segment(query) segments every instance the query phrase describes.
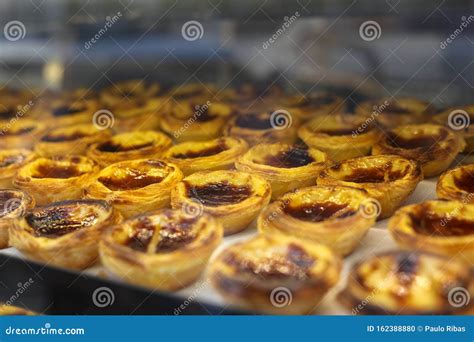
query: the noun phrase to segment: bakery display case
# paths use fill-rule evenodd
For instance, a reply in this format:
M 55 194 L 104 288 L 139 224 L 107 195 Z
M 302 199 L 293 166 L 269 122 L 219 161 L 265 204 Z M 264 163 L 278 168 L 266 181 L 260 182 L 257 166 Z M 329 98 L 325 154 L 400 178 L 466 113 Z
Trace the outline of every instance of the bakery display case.
M 0 314 L 103 315 L 221 315 L 254 314 L 375 315 L 474 314 L 474 172 L 473 168 L 474 68 L 474 1 L 464 0 L 434 3 L 427 1 L 321 1 L 311 0 L 221 1 L 147 0 L 101 1 L 19 0 L 0 3 L 0 192 Z

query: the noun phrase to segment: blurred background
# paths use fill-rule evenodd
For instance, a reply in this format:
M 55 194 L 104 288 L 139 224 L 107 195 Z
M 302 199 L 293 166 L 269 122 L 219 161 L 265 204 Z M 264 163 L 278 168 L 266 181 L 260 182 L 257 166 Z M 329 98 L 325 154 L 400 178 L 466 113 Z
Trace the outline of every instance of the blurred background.
M 185 1 L 169 0 L 122 0 L 118 1 L 96 0 L 5 0 L 0 3 L 0 84 L 16 87 L 45 87 L 53 89 L 81 87 L 100 88 L 118 80 L 137 78 L 156 80 L 165 85 L 180 83 L 215 82 L 221 87 L 248 80 L 265 85 L 278 84 L 293 92 L 305 92 L 321 88 L 337 89 L 357 102 L 357 97 L 417 95 L 441 107 L 472 102 L 474 85 L 474 0 L 433 1 L 411 0 L 350 1 L 218 0 Z

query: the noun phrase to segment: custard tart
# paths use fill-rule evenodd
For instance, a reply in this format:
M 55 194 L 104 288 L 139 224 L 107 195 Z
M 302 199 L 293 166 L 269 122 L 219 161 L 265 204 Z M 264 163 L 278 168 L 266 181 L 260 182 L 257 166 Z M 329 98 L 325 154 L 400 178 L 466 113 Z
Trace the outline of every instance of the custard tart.
M 414 190 L 419 182 L 423 179 L 423 174 L 420 166 L 416 162 L 398 156 L 386 155 L 362 157 L 340 162 L 322 171 L 317 180 L 317 185 L 329 185 L 334 186 L 338 185 L 347 186 L 360 189 L 367 191 L 368 196 L 366 204 L 362 209 L 366 211 L 368 216 L 370 211 L 375 210 L 374 215 L 381 219 L 389 217 Z
M 264 179 L 258 176 L 243 172 L 236 171 L 218 170 L 220 171 L 197 172 L 185 178 L 172 190 L 171 199 L 171 204 L 174 209 L 179 209 L 194 208 L 209 214 L 214 217 L 223 225 L 225 235 L 233 234 L 243 230 L 256 218 L 262 208 L 269 203 L 271 195 L 271 187 Z
M 0 123 L 0 149 L 19 149 L 23 148 L 27 149 L 31 149 L 43 134 L 46 129 L 46 125 L 43 123 L 36 120 L 23 118 L 18 120 L 2 121 Z
M 104 201 L 94 200 L 70 200 L 51 203 L 45 206 L 35 208 L 23 218 L 18 219 L 10 228 L 10 244 L 30 258 L 49 264 L 72 269 L 84 269 L 94 264 L 98 258 L 98 244 L 105 229 L 109 226 L 119 223 L 121 218 L 113 208 Z
M 457 315 L 473 313 L 474 303 L 470 298 L 474 296 L 474 277 L 473 270 L 467 264 L 436 255 L 414 252 L 388 252 L 357 263 L 352 269 L 348 279 L 347 287 L 339 295 L 340 301 L 354 314 L 377 315 L 383 314 L 392 315 Z
M 27 192 L 34 197 L 38 205 L 43 205 L 52 202 L 71 199 L 78 199 L 82 197 L 83 191 L 91 177 L 100 169 L 93 161 L 86 157 L 80 156 L 69 156 L 59 157 L 53 159 L 43 158 L 36 159 L 20 168 L 16 176 L 13 181 L 13 185 Z
M 267 180 L 270 184 L 272 188 L 272 199 L 276 199 L 285 193 L 293 190 L 297 188 L 313 185 L 320 171 L 329 164 L 327 156 L 324 152 L 310 148 L 306 149 L 297 146 L 280 143 L 269 144 L 263 143 L 255 146 L 237 160 L 236 165 L 236 169 L 258 175 Z
M 226 249 L 212 261 L 209 270 L 209 277 L 213 286 L 229 303 L 247 308 L 252 310 L 275 314 L 307 314 L 313 312 L 327 291 L 337 283 L 339 278 L 342 262 L 328 247 L 322 245 L 282 236 L 264 236 L 260 235 L 244 242 L 238 243 Z
M 84 193 L 89 198 L 103 199 L 114 205 L 115 208 L 126 218 L 145 212 L 167 207 L 170 202 L 170 194 L 171 190 L 183 177 L 182 173 L 176 165 L 159 160 L 151 159 L 138 159 L 140 160 L 125 161 L 113 164 L 103 169 L 94 176 L 89 186 Z
M 42 136 L 35 147 L 35 151 L 41 156 L 48 157 L 66 155 L 84 155 L 91 144 L 102 142 L 110 138 L 111 134 L 110 130 L 102 130 L 89 123 L 90 124 L 79 124 L 55 128 L 52 129 Z
M 391 154 L 418 161 L 421 164 L 425 178 L 432 177 L 439 174 L 448 168 L 454 159 L 465 147 L 465 142 L 461 136 L 440 125 L 426 124 L 412 125 L 400 126 L 387 132 L 372 149 L 372 155 L 379 155 Z
M 203 271 L 212 253 L 222 240 L 223 232 L 223 227 L 211 217 L 207 215 L 190 216 L 180 210 L 165 209 L 132 218 L 108 230 L 99 247 L 102 262 L 106 268 L 131 283 L 162 290 L 176 290 L 187 286 L 195 281 Z
M 8 189 L 0 190 L 0 249 L 8 247 L 9 236 L 8 235 L 8 231 L 15 219 L 23 216 L 36 205 L 34 199 L 26 193 L 20 190 Z
M 422 203 L 407 206 L 399 210 L 389 221 L 389 230 L 395 240 L 402 248 L 412 250 L 421 250 L 433 253 L 446 255 L 452 258 L 459 258 L 474 266 L 474 204 L 466 204 L 456 201 L 427 201 Z
M 133 103 L 137 100 L 144 101 L 159 95 L 161 88 L 158 83 L 151 82 L 147 82 L 144 80 L 130 80 L 128 81 L 118 82 L 102 90 L 100 94 L 101 100 L 105 107 L 113 109 L 119 106 L 126 106 L 128 102 Z
M 443 199 L 460 201 L 466 203 L 474 204 L 474 165 L 466 165 L 447 171 L 441 175 L 437 183 L 436 191 L 438 198 Z
M 368 194 L 362 190 L 341 186 L 314 186 L 296 190 L 295 192 L 286 194 L 276 201 L 272 203 L 263 210 L 258 219 L 258 228 L 261 233 L 271 236 L 278 234 L 282 234 L 317 243 L 321 243 L 328 246 L 341 255 L 348 255 L 354 250 L 376 220 L 375 215 L 366 215 L 362 209 Z
M 176 102 L 169 114 L 163 117 L 160 122 L 160 126 L 163 131 L 174 138 L 177 142 L 194 141 L 204 141 L 214 139 L 221 136 L 224 125 L 228 121 L 227 117 L 232 114 L 232 110 L 230 106 L 223 103 L 208 101 L 204 103 L 189 100 Z
M 150 99 L 138 99 L 125 101 L 111 108 L 112 116 L 105 111 L 103 115 L 104 121 L 109 127 L 113 127 L 114 131 L 119 132 L 119 133 L 140 130 L 151 130 L 159 128 L 159 122 L 161 119 L 161 113 L 163 104 L 161 98 L 152 98 Z
M 347 114 L 339 114 L 328 116 L 323 116 L 317 117 L 300 127 L 298 131 L 298 135 L 307 145 L 327 153 L 330 159 L 338 161 L 369 155 L 372 147 L 376 143 L 379 138 L 379 134 L 368 121 L 358 116 Z
M 434 115 L 433 121 L 438 124 L 446 126 L 450 128 L 463 137 L 466 143 L 466 148 L 462 151 L 465 153 L 470 153 L 474 152 L 474 105 L 468 105 L 468 106 L 453 108 L 443 111 L 435 116 Z
M 48 114 L 49 120 L 54 126 L 62 126 L 85 123 L 92 123 L 94 114 L 99 108 L 96 100 L 77 100 L 73 101 L 67 100 L 57 100 L 52 103 L 50 108 L 45 112 Z
M 299 95 L 287 96 L 282 97 L 282 99 L 278 101 L 283 108 L 293 114 L 302 122 L 308 121 L 308 120 L 318 116 L 328 116 L 344 110 L 345 108 L 344 100 L 339 96 L 330 93 L 322 92 L 316 92 L 303 96 Z
M 391 98 L 385 98 L 366 101 L 357 106 L 355 110 L 356 114 L 370 118 L 375 121 L 384 128 L 393 128 L 400 125 L 419 124 L 427 121 L 430 115 L 435 113 L 435 109 L 427 102 L 415 98 L 407 97 L 395 99 Z
M 107 140 L 91 145 L 86 155 L 103 167 L 121 161 L 149 158 L 154 158 L 161 157 L 168 148 L 172 145 L 172 141 L 165 135 L 161 133 L 153 131 L 133 131 L 135 132 L 122 133 L 114 136 Z
M 217 139 L 201 142 L 187 142 L 176 145 L 168 149 L 164 156 L 165 159 L 178 166 L 185 176 L 200 171 L 204 171 L 223 170 L 232 168 L 237 158 L 247 151 L 248 147 L 247 143 L 243 140 L 229 137 L 223 137 Z
M 32 151 L 24 149 L 6 149 L 4 150 L 0 150 L 0 188 L 11 188 L 13 179 L 16 175 L 17 171 L 24 165 L 30 162 L 36 158 L 36 155 Z
M 279 142 L 291 144 L 296 143 L 298 122 L 289 112 L 280 110 L 274 111 L 257 112 L 245 113 L 241 113 L 230 120 L 224 129 L 224 134 L 230 136 L 246 140 L 251 146 L 264 142 Z

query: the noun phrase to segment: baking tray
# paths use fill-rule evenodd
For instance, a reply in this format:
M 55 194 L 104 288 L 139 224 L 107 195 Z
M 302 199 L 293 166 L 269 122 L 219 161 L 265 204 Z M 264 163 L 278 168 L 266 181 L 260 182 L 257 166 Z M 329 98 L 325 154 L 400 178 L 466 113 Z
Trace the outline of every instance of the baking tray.
M 105 314 L 128 315 L 140 314 L 169 315 L 232 315 L 249 313 L 228 305 L 214 290 L 204 275 L 191 286 L 173 293 L 158 291 L 127 284 L 106 270 L 100 264 L 81 272 L 66 270 L 40 264 L 27 260 L 20 252 L 13 248 L 0 250 L 0 302 L 10 301 L 12 305 L 20 306 L 43 314 Z M 397 249 L 397 246 L 386 229 L 388 220 L 381 220 L 375 225 L 361 241 L 356 251 L 346 258 L 339 283 L 331 290 L 317 306 L 314 314 L 323 315 L 345 315 L 350 313 L 337 302 L 336 295 L 344 288 L 351 266 L 356 262 L 370 257 L 378 253 Z M 436 198 L 435 190 L 437 178 L 432 178 L 419 183 L 412 195 L 407 198 L 404 205 L 421 202 Z M 254 222 L 246 231 L 224 238 L 224 241 L 214 253 L 213 257 L 229 245 L 249 238 L 257 234 Z M 474 156 L 460 155 L 452 166 L 474 163 Z M 102 298 L 96 295 L 102 291 Z M 23 292 L 17 296 L 20 288 Z

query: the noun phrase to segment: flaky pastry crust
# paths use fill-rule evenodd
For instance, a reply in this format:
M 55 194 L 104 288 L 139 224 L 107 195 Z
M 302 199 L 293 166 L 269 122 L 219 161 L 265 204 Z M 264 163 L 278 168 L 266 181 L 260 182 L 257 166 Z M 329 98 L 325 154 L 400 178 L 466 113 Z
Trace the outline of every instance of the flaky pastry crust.
M 37 207 L 23 218 L 19 218 L 10 228 L 10 244 L 32 259 L 45 263 L 66 268 L 83 269 L 92 265 L 98 260 L 98 245 L 104 230 L 109 226 L 119 223 L 121 219 L 120 215 L 109 205 L 105 201 L 93 200 L 72 200 L 52 203 L 42 207 Z
M 0 249 L 8 247 L 9 239 L 9 235 L 8 231 L 16 219 L 23 216 L 35 206 L 35 200 L 24 191 L 13 189 L 2 189 L 0 192 Z
M 330 288 L 336 284 L 339 278 L 342 262 L 328 247 L 292 238 L 281 236 L 264 236 L 260 235 L 244 242 L 238 243 L 226 249 L 213 260 L 209 268 L 209 277 L 214 288 L 230 303 L 257 311 L 278 314 L 307 314 L 313 312 L 322 298 Z
M 98 172 L 93 178 L 84 193 L 88 198 L 103 199 L 110 203 L 126 218 L 150 211 L 166 207 L 170 204 L 170 194 L 171 190 L 183 177 L 182 173 L 176 165 L 161 160 L 153 159 L 137 159 L 139 160 L 125 161 L 112 164 Z
M 202 211 L 209 214 L 215 218 L 223 225 L 225 234 L 228 235 L 236 233 L 248 227 L 251 222 L 256 218 L 261 209 L 269 203 L 271 195 L 271 187 L 264 179 L 259 176 L 244 172 L 236 171 L 219 170 L 217 171 L 197 172 L 185 178 L 172 190 L 171 199 L 171 204 L 174 209 L 178 209 L 195 208 L 195 210 Z
M 457 155 L 464 149 L 465 143 L 461 136 L 440 125 L 427 124 L 413 125 L 400 126 L 387 132 L 372 149 L 372 155 L 391 154 L 418 161 L 421 164 L 425 177 L 432 177 L 439 174 L 447 169 Z
M 235 165 L 238 170 L 261 176 L 269 182 L 272 188 L 272 199 L 276 199 L 282 195 L 297 188 L 313 185 L 320 171 L 331 163 L 325 153 L 316 149 L 310 148 L 306 149 L 300 147 L 282 143 L 263 143 L 253 147 L 237 160 Z
M 64 156 L 51 159 L 42 157 L 35 160 L 21 167 L 13 181 L 13 185 L 29 193 L 36 201 L 37 205 L 44 205 L 53 202 L 72 199 L 78 199 L 82 197 L 83 190 L 99 168 L 93 161 L 86 157 L 82 156 Z
M 171 147 L 164 153 L 164 158 L 172 163 L 177 165 L 186 176 L 199 171 L 204 171 L 223 170 L 232 168 L 237 158 L 246 152 L 248 148 L 247 143 L 243 140 L 230 137 L 222 137 L 214 140 L 199 142 L 186 142 Z
M 327 185 L 334 186 L 339 185 L 353 187 L 367 191 L 368 196 L 364 207 L 367 212 L 375 211 L 374 214 L 380 219 L 386 218 L 390 216 L 414 190 L 419 182 L 423 179 L 423 174 L 420 166 L 415 162 L 398 156 L 388 155 L 379 155 L 356 158 L 340 162 L 323 170 L 320 174 L 317 180 L 317 185 Z
M 350 254 L 354 250 L 376 220 L 375 215 L 366 215 L 363 209 L 364 203 L 367 198 L 367 193 L 363 190 L 341 186 L 314 186 L 299 189 L 291 193 L 286 194 L 276 201 L 272 203 L 263 210 L 258 219 L 258 228 L 261 233 L 271 236 L 278 234 L 282 234 L 295 237 L 307 241 L 324 244 L 330 247 L 337 253 L 344 256 Z
M 195 281 L 203 271 L 212 253 L 222 240 L 223 232 L 223 227 L 211 217 L 201 213 L 194 214 L 179 210 L 165 209 L 135 217 L 120 224 L 107 231 L 100 245 L 101 260 L 105 267 L 128 282 L 156 289 L 169 290 L 176 290 L 187 286 Z

